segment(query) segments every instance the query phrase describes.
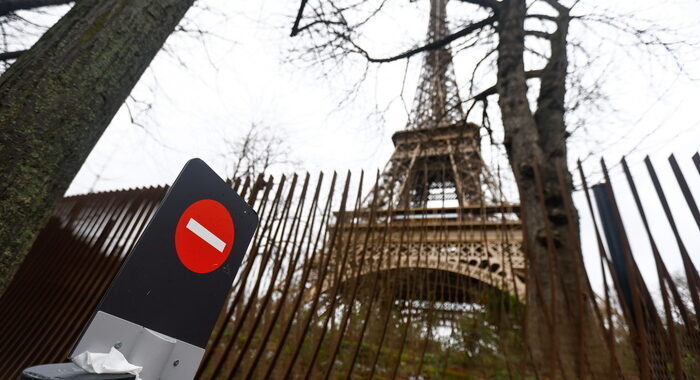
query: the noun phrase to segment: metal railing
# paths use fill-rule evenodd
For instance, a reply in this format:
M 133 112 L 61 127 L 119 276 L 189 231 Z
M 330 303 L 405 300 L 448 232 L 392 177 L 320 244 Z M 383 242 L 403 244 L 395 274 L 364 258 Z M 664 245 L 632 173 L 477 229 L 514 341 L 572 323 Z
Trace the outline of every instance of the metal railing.
M 540 308 L 554 336 L 557 327 L 556 300 L 538 295 L 538 283 L 562 281 L 553 228 L 546 222 L 543 236 L 551 258 L 551 273 L 528 272 L 522 253 L 485 244 L 496 239 L 508 247 L 519 246 L 520 237 L 513 238 L 512 218 L 503 219 L 502 226 L 489 219 L 489 237 L 479 224 L 462 223 L 457 231 L 448 223 L 465 211 L 454 207 L 444 210 L 446 223 L 436 225 L 436 209 L 407 210 L 399 205 L 380 208 L 362 202 L 363 191 L 371 186 L 363 174 L 355 183 L 349 173 L 341 179 L 334 173 L 329 180 L 322 172 L 318 176 L 262 177 L 231 181 L 232 187 L 259 212 L 260 224 L 212 336 L 198 377 L 203 379 L 236 378 L 404 378 L 410 376 L 442 377 L 502 371 L 513 378 L 563 378 L 567 375 L 557 353 L 561 342 L 550 339 L 551 364 L 542 369 L 531 356 L 525 343 L 526 313 L 518 300 L 528 300 L 527 308 Z M 596 242 L 598 256 L 602 278 L 602 294 L 595 295 L 585 273 L 580 246 L 574 247 L 575 266 L 584 280 L 576 283 L 578 298 L 565 300 L 569 311 L 592 307 L 595 322 L 603 333 L 613 379 L 624 376 L 681 379 L 700 374 L 700 279 L 689 249 L 684 243 L 664 192 L 670 181 L 661 183 L 650 160 L 644 161 L 682 258 L 685 282 L 673 277 L 665 263 L 663 250 L 670 242 L 657 242 L 650 225 L 663 222 L 659 215 L 650 222 L 643 203 L 625 159 L 621 162 L 630 193 L 613 187 L 604 162 L 600 162 L 606 181 L 596 186 L 592 197 L 581 163 L 577 166 Z M 105 290 L 168 189 L 159 187 L 99 193 L 64 198 L 39 236 L 0 303 L 0 373 L 11 378 L 28 365 L 63 361 Z M 634 199 L 657 270 L 661 302 L 659 306 L 640 272 L 614 196 Z M 581 338 L 577 348 L 577 377 L 590 379 L 594 371 L 582 313 L 569 313 Z M 700 231 L 700 216 L 693 194 L 675 158 L 668 160 L 688 208 Z M 567 191 L 562 191 L 564 217 L 572 235 L 578 236 L 576 211 Z M 504 200 L 502 205 L 482 206 L 497 215 L 523 211 Z M 403 228 L 388 216 L 409 213 L 414 229 Z M 527 294 L 510 294 L 519 287 L 504 281 L 528 281 Z M 538 168 L 534 169 L 541 200 L 545 189 Z M 543 202 L 527 209 L 547 215 L 548 206 Z M 560 164 L 556 186 L 563 190 L 565 173 Z M 482 236 L 484 244 L 475 251 L 474 236 Z M 700 155 L 692 158 L 700 174 Z

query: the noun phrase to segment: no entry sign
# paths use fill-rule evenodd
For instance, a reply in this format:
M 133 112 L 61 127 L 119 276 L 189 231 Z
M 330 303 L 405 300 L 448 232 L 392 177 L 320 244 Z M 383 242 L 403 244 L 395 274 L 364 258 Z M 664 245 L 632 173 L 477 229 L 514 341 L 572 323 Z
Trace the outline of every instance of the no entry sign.
M 226 261 L 232 248 L 235 237 L 234 223 L 226 207 L 213 199 L 203 199 L 192 204 L 182 214 L 176 228 L 175 235 L 175 247 L 180 261 L 190 270 L 197 273 L 208 273 L 218 268 Z
M 144 377 L 150 363 L 141 363 L 144 354 L 149 357 L 144 361 L 153 362 L 154 342 L 166 342 L 167 357 L 178 363 L 153 372 L 154 378 L 175 379 L 187 379 L 193 377 L 213 328 L 257 225 L 257 214 L 232 189 L 201 160 L 193 159 L 187 163 L 167 194 L 105 294 L 71 354 L 71 358 L 85 351 L 108 352 L 111 347 L 118 347 L 130 362 L 144 366 Z

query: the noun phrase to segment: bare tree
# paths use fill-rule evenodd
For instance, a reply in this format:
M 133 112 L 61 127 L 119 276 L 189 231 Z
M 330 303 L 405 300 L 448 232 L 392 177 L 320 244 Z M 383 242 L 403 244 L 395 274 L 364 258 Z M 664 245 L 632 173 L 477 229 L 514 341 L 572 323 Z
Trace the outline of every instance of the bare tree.
M 459 0 L 469 11 L 467 20 L 460 20 L 452 33 L 385 57 L 376 56 L 365 45 L 382 37 L 368 36 L 366 30 L 376 30 L 373 20 L 390 11 L 387 0 L 334 1 L 328 0 L 302 1 L 290 35 L 304 35 L 298 58 L 319 63 L 336 62 L 357 56 L 366 62 L 378 64 L 410 59 L 418 54 L 449 45 L 455 49 L 484 54 L 470 71 L 468 108 L 470 113 L 477 105 L 483 107 L 482 119 L 488 128 L 488 100 L 496 96 L 504 135 L 503 144 L 518 183 L 529 258 L 528 288 L 530 305 L 538 305 L 538 299 L 552 311 L 546 314 L 543 307 L 529 307 L 527 317 L 527 339 L 538 368 L 564 373 L 565 378 L 580 378 L 585 371 L 601 377 L 611 370 L 601 327 L 595 319 L 586 274 L 582 273 L 577 219 L 572 227 L 565 216 L 564 205 L 573 187 L 571 175 L 566 171 L 567 155 L 567 139 L 573 131 L 583 125 L 581 118 L 568 128 L 567 117 L 582 107 L 600 107 L 605 98 L 600 80 L 587 80 L 585 68 L 598 59 L 599 53 L 586 48 L 582 41 L 569 35 L 572 22 L 580 22 L 587 28 L 597 32 L 604 28 L 619 31 L 631 38 L 635 46 L 658 53 L 659 49 L 670 54 L 678 62 L 674 54 L 676 46 L 660 37 L 665 30 L 654 27 L 638 27 L 609 13 L 576 15 L 571 12 L 579 1 L 549 0 Z M 566 188 L 563 195 L 558 184 L 558 165 L 564 169 Z M 485 71 L 493 85 L 483 86 L 476 75 Z M 538 176 L 543 184 L 544 200 L 537 196 Z M 556 271 L 547 251 L 556 250 Z M 545 232 L 547 223 L 554 232 L 550 240 Z M 576 326 L 574 315 L 581 315 L 582 326 Z M 550 351 L 551 342 L 556 342 L 558 353 Z M 546 215 L 540 210 L 540 201 L 546 205 Z M 587 331 L 583 338 L 576 331 Z M 577 302 L 583 296 L 587 302 Z
M 243 137 L 225 135 L 221 137 L 226 149 L 219 154 L 224 161 L 227 178 L 251 178 L 259 174 L 268 171 L 271 167 L 289 165 L 295 166 L 296 162 L 289 156 L 291 151 L 282 138 L 270 129 L 257 123 L 251 123 L 250 127 Z

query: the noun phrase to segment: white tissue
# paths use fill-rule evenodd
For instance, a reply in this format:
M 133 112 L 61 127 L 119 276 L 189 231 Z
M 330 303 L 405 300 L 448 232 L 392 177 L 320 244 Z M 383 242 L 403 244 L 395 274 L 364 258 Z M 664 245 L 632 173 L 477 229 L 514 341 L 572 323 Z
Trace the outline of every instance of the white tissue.
M 109 353 L 101 353 L 85 352 L 72 358 L 74 363 L 89 373 L 104 374 L 119 374 L 128 373 L 136 376 L 136 380 L 140 380 L 139 375 L 143 367 L 134 365 L 128 362 L 122 353 L 113 346 Z

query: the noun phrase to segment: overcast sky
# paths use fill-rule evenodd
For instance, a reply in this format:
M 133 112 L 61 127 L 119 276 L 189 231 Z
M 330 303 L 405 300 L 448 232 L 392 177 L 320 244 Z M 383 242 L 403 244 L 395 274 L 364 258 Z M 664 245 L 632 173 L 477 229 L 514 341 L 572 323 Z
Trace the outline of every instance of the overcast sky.
M 419 73 L 420 59 L 374 68 L 355 98 L 339 106 L 364 66 L 352 58 L 337 67 L 318 67 L 294 60 L 290 49 L 301 46 L 301 42 L 288 37 L 297 5 L 295 1 L 264 0 L 254 1 L 206 0 L 199 2 L 210 10 L 194 9 L 187 15 L 192 24 L 208 33 L 197 38 L 191 33 L 177 33 L 168 40 L 169 53 L 160 52 L 133 93 L 134 98 L 154 105 L 145 113 L 137 102 L 131 102 L 131 113 L 141 126 L 133 125 L 127 107 L 122 107 L 71 185 L 68 194 L 171 183 L 187 159 L 201 157 L 223 176 L 225 172 L 222 138 L 239 139 L 253 123 L 266 126 L 287 143 L 297 170 L 373 170 L 383 167 L 392 152 L 391 134 L 404 127 Z M 700 53 L 683 50 L 680 58 L 687 72 L 681 74 L 665 56 L 659 62 L 618 45 L 596 45 L 601 37 L 624 42 L 622 38 L 603 30 L 602 35 L 587 37 L 586 30 L 572 26 L 572 34 L 599 48 L 600 59 L 594 67 L 584 68 L 596 76 L 605 72 L 604 88 L 609 100 L 607 108 L 577 116 L 589 121 L 587 128 L 576 132 L 570 142 L 570 159 L 585 158 L 584 164 L 592 179 L 600 179 L 598 160 L 604 156 L 612 166 L 626 153 L 648 208 L 656 233 L 668 251 L 667 260 L 676 271 L 680 266 L 677 250 L 641 161 L 649 154 L 661 175 L 686 242 L 696 262 L 700 259 L 698 234 L 665 159 L 674 152 L 692 188 L 700 190 L 700 177 L 689 159 L 700 147 L 699 83 L 693 78 L 700 78 Z M 380 57 L 422 41 L 427 25 L 428 0 L 393 2 L 398 10 L 372 27 L 366 42 Z M 677 29 L 684 37 L 699 37 L 700 1 L 615 1 L 616 11 Z M 583 219 L 583 238 L 588 267 L 595 268 L 596 252 L 588 214 L 579 191 L 575 196 Z M 635 247 L 647 245 L 631 198 L 621 200 Z M 462 87 L 477 55 L 462 50 L 455 57 L 455 72 Z M 655 271 L 648 250 L 644 246 L 638 259 L 647 279 L 654 284 Z M 454 2 L 447 7 L 454 24 L 468 15 L 465 5 Z M 501 149 L 483 144 L 487 162 L 503 163 Z M 617 165 L 612 172 L 618 191 L 628 191 Z M 611 3 L 591 1 L 581 4 L 582 11 L 586 6 Z M 403 98 L 401 90 L 405 75 Z

